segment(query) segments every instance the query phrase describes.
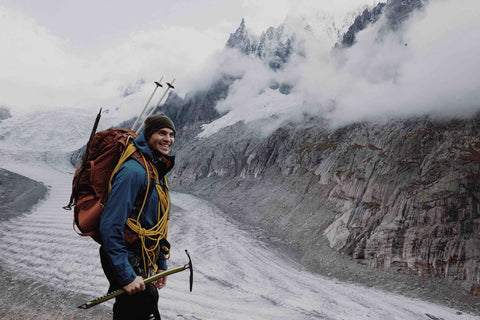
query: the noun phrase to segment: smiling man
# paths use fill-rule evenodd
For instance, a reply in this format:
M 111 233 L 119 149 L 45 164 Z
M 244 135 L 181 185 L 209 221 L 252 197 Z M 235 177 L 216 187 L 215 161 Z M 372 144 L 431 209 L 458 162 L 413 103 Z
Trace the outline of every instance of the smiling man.
M 169 196 L 166 175 L 174 165 L 174 157 L 169 155 L 175 139 L 175 125 L 164 113 L 148 117 L 145 121 L 144 130 L 134 141 L 137 152 L 120 167 L 112 180 L 112 187 L 101 218 L 100 227 L 101 243 L 100 254 L 102 266 L 110 285 L 109 292 L 122 288 L 128 293 L 117 297 L 113 310 L 113 319 L 160 319 L 158 308 L 158 290 L 166 286 L 166 277 L 154 283 L 143 284 L 144 278 L 167 269 L 166 258 L 169 254 L 169 245 L 166 239 L 168 227 Z

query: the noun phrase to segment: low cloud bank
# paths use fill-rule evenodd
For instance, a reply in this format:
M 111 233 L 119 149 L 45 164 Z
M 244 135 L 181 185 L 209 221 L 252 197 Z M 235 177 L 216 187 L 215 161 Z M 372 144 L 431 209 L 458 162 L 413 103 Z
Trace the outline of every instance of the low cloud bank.
M 125 109 L 127 116 L 138 114 L 154 88 L 153 81 L 158 81 L 163 74 L 165 81 L 188 78 L 188 74 L 195 71 L 212 53 L 221 48 L 218 39 L 225 36 L 213 30 L 197 30 L 193 27 L 173 25 L 163 25 L 153 28 L 132 32 L 120 39 L 94 50 L 78 50 L 73 48 L 69 41 L 56 36 L 52 31 L 40 25 L 32 18 L 17 11 L 0 6 L 0 40 L 5 50 L 0 50 L 0 106 L 8 107 L 14 115 L 28 113 L 34 110 L 44 110 L 60 108 L 79 108 L 94 112 L 101 107 Z M 185 86 L 180 86 L 179 92 L 186 90 Z M 138 84 L 133 92 L 127 92 Z
M 297 27 L 295 33 L 302 43 L 303 55 L 294 55 L 280 71 L 274 72 L 252 57 L 235 57 L 227 50 L 222 56 L 225 73 L 231 72 L 231 65 L 235 65 L 236 73 L 243 77 L 232 86 L 228 97 L 216 105 L 220 111 L 227 112 L 225 116 L 205 126 L 201 136 L 207 136 L 224 127 L 240 121 L 249 122 L 264 120 L 263 131 L 273 130 L 285 121 L 301 121 L 305 114 L 327 118 L 333 127 L 357 121 L 373 120 L 422 115 L 432 115 L 444 117 L 469 117 L 480 110 L 480 32 L 480 4 L 474 0 L 459 1 L 449 0 L 430 1 L 424 9 L 411 14 L 398 30 L 391 31 L 384 17 L 356 35 L 356 42 L 350 49 L 332 50 L 333 43 L 318 29 L 313 32 Z M 278 89 L 272 89 L 271 82 L 291 84 L 293 88 L 288 95 L 280 93 Z

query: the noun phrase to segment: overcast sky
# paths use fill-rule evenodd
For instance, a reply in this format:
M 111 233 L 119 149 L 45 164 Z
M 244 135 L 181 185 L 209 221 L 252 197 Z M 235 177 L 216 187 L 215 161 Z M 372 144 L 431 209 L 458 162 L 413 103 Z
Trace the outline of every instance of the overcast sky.
M 86 0 L 81 1 L 71 0 L 0 0 L 0 4 L 9 9 L 17 10 L 34 19 L 38 24 L 47 28 L 55 35 L 69 41 L 71 46 L 78 49 L 93 48 L 106 45 L 124 37 L 132 32 L 171 26 L 191 27 L 199 30 L 219 33 L 224 38 L 238 26 L 242 18 L 246 18 L 250 29 L 256 32 L 260 32 L 271 26 L 275 26 L 281 23 L 288 14 L 309 13 L 313 11 L 321 11 L 339 14 L 354 10 L 365 5 L 372 5 L 380 1 L 370 0 L 339 0 L 335 1 L 315 0 L 209 0 L 179 0 L 175 1 L 155 0 L 140 0 L 136 1 L 122 0 L 104 0 L 100 1 Z
M 104 0 L 100 1 L 80 0 L 0 0 L 0 70 L 0 106 L 7 106 L 15 113 L 37 108 L 72 107 L 97 107 L 101 105 L 115 105 L 129 101 L 118 102 L 118 97 L 126 86 L 142 79 L 149 83 L 164 76 L 166 80 L 176 79 L 178 93 L 183 94 L 189 90 L 187 80 L 192 73 L 198 72 L 211 55 L 223 48 L 230 33 L 235 31 L 243 17 L 246 21 L 247 28 L 258 35 L 270 26 L 279 26 L 287 16 L 295 15 L 328 13 L 340 21 L 348 13 L 379 2 L 371 0 L 344 0 L 340 1 L 314 0 L 269 0 L 265 1 L 247 0 L 179 0 L 175 1 L 153 0 Z M 154 85 L 145 85 L 135 99 L 146 99 Z

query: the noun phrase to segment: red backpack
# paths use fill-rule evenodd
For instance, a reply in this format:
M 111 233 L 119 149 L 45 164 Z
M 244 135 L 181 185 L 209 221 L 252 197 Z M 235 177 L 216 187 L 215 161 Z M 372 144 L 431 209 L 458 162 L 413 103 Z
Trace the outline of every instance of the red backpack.
M 142 160 L 142 156 L 133 143 L 133 139 L 137 137 L 133 130 L 125 129 L 111 129 L 99 132 L 92 136 L 87 146 L 82 163 L 76 170 L 73 180 L 72 192 L 69 203 L 64 209 L 69 210 L 74 206 L 74 228 L 77 227 L 79 231 L 75 230 L 79 235 L 86 236 L 91 236 L 95 241 L 100 242 L 100 236 L 98 231 L 101 217 L 111 186 L 111 180 L 116 172 L 120 167 L 128 158 L 133 157 L 147 170 L 149 178 L 151 179 L 151 170 L 147 161 Z

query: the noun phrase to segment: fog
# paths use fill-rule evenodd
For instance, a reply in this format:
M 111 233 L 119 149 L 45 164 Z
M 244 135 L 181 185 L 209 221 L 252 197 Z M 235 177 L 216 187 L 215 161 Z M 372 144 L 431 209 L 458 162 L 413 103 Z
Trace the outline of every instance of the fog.
M 39 25 L 32 19 L 19 12 L 8 10 L 0 6 L 0 38 L 7 47 L 7 50 L 0 50 L 0 63 L 2 67 L 0 78 L 0 104 L 11 109 L 13 114 L 29 112 L 34 109 L 74 108 L 95 109 L 102 107 L 113 108 L 122 107 L 128 111 L 133 109 L 133 114 L 138 113 L 138 106 L 143 105 L 154 88 L 153 81 L 158 80 L 163 75 L 168 82 L 177 77 L 184 77 L 209 55 L 215 46 L 211 43 L 215 37 L 205 32 L 197 32 L 194 28 L 171 27 L 167 26 L 153 31 L 148 29 L 132 33 L 123 41 L 119 41 L 101 50 L 81 51 L 73 50 L 68 41 L 56 36 L 48 29 Z M 190 54 L 192 47 L 199 47 L 194 56 Z M 131 91 L 132 95 L 126 97 L 126 91 Z M 188 37 L 189 43 L 183 42 Z
M 93 116 L 100 107 L 119 112 L 123 118 L 137 115 L 154 88 L 153 82 L 163 76 L 165 81 L 176 79 L 175 92 L 181 96 L 206 88 L 226 73 L 239 78 L 230 89 L 228 97 L 216 106 L 225 116 L 204 128 L 204 137 L 238 121 L 251 122 L 263 121 L 262 129 L 268 133 L 286 121 L 302 122 L 304 114 L 325 117 L 333 127 L 353 122 L 426 114 L 445 117 L 469 117 L 478 110 L 480 75 L 480 24 L 480 2 L 472 0 L 457 1 L 449 0 L 430 1 L 424 10 L 411 15 L 396 32 L 390 31 L 383 18 L 356 35 L 356 43 L 349 49 L 333 50 L 334 45 L 359 13 L 376 5 L 379 1 L 302 1 L 240 1 L 229 7 L 230 0 L 203 2 L 186 11 L 184 2 L 168 8 L 169 18 L 158 16 L 158 20 L 136 22 L 138 27 L 123 30 L 121 36 L 111 34 L 111 42 L 79 49 L 78 38 L 66 38 L 68 29 L 83 30 L 89 34 L 102 33 L 110 20 L 115 23 L 130 12 L 134 18 L 151 9 L 150 18 L 161 12 L 165 2 L 142 2 L 133 7 L 118 3 L 118 17 L 113 19 L 105 6 L 86 5 L 96 13 L 91 22 L 80 25 L 72 18 L 71 25 L 65 23 L 67 17 L 55 22 L 46 7 L 42 15 L 34 16 L 37 9 L 22 2 L 0 0 L 0 41 L 6 50 L 0 50 L 0 106 L 8 107 L 14 116 L 40 109 L 72 108 Z M 243 16 L 250 33 L 257 37 L 270 26 L 277 27 L 283 23 L 288 34 L 296 34 L 295 50 L 303 53 L 292 56 L 280 70 L 272 71 L 258 59 L 224 47 L 229 35 L 237 28 Z M 273 84 L 286 84 L 292 88 L 287 96 Z M 223 18 L 214 13 L 214 8 L 222 10 Z M 125 28 L 136 23 L 132 19 Z
M 234 84 L 227 99 L 218 104 L 217 109 L 228 114 L 215 122 L 205 126 L 202 136 L 208 136 L 223 127 L 239 121 L 250 122 L 263 119 L 262 128 L 267 131 L 275 128 L 285 121 L 302 121 L 304 113 L 328 119 L 333 127 L 357 121 L 366 121 L 423 115 L 431 115 L 441 117 L 468 117 L 478 111 L 480 106 L 480 59 L 480 5 L 479 1 L 469 0 L 464 1 L 442 0 L 430 2 L 423 10 L 413 13 L 398 30 L 392 31 L 384 17 L 356 35 L 356 42 L 352 47 L 341 50 L 332 50 L 335 40 L 327 36 L 322 28 L 308 32 L 298 20 L 285 21 L 300 40 L 304 55 L 293 55 L 281 70 L 275 72 L 251 59 L 235 60 L 237 69 L 242 65 L 243 77 Z M 294 85 L 290 95 L 284 95 L 268 87 L 272 81 Z M 232 72 L 226 66 L 225 73 Z
M 122 110 L 125 117 L 137 114 L 154 88 L 153 81 L 157 81 L 163 76 L 165 81 L 176 79 L 176 93 L 182 96 L 201 83 L 210 81 L 201 73 L 207 63 L 223 50 L 229 33 L 233 32 L 243 17 L 250 21 L 249 27 L 259 33 L 272 25 L 279 25 L 288 15 L 309 12 L 313 17 L 328 5 L 331 15 L 341 20 L 346 13 L 359 12 L 365 5 L 379 2 L 370 0 L 336 1 L 334 6 L 327 1 L 315 1 L 271 0 L 259 2 L 248 0 L 206 0 L 192 1 L 141 0 L 134 3 L 124 0 L 99 2 L 91 0 L 65 3 L 57 0 L 46 0 L 39 4 L 21 0 L 0 0 L 0 65 L 0 107 L 8 107 L 13 115 L 29 113 L 33 110 L 64 108 L 79 108 L 90 114 L 100 107 Z

